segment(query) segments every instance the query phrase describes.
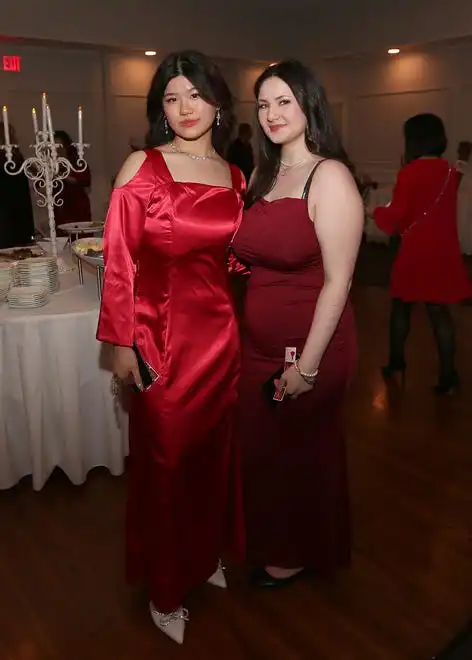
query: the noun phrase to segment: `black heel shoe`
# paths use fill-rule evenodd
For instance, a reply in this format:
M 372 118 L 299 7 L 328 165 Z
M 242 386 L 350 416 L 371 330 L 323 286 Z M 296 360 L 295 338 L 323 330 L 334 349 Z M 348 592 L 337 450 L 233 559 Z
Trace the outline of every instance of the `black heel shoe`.
M 401 380 L 401 385 L 403 389 L 405 387 L 406 377 L 406 362 L 399 363 L 395 363 L 391 362 L 381 368 L 382 375 L 385 380 L 389 380 L 393 378 L 396 374 L 400 374 Z
M 454 376 L 447 378 L 440 378 L 438 384 L 433 387 L 433 391 L 436 395 L 441 396 L 452 396 L 457 393 L 460 386 L 460 381 L 459 377 L 456 373 Z
M 287 586 L 304 575 L 307 569 L 302 569 L 293 575 L 285 578 L 278 578 L 271 575 L 262 567 L 253 570 L 250 579 L 252 585 L 261 588 L 278 588 Z

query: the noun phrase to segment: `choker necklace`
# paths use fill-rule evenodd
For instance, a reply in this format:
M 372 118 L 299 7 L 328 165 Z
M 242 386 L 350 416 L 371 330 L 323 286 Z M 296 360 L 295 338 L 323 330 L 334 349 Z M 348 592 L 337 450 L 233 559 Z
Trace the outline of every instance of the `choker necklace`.
M 281 176 L 286 176 L 289 170 L 306 164 L 310 161 L 306 159 L 305 159 L 292 164 L 283 163 L 285 162 L 281 161 L 280 160 L 280 165 L 279 172 Z
M 175 153 L 179 153 L 187 156 L 192 159 L 197 161 L 210 159 L 216 157 L 216 150 L 212 147 L 210 151 L 205 155 L 197 155 L 186 152 L 179 149 L 174 143 L 170 143 L 170 147 Z

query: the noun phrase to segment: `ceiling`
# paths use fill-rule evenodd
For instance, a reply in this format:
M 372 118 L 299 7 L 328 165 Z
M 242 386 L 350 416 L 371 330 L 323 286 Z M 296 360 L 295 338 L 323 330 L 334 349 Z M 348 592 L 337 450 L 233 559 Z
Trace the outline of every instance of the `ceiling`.
M 267 61 L 289 56 L 301 57 L 307 60 L 353 53 L 378 51 L 394 45 L 414 44 L 460 37 L 472 32 L 472 0 L 454 0 L 449 3 L 439 0 L 334 0 L 325 3 L 318 0 L 239 0 L 230 4 L 220 0 L 175 0 L 166 3 L 153 0 L 82 0 L 78 3 L 68 3 L 63 0 L 48 0 L 48 11 L 44 12 L 44 4 L 23 0 L 0 3 L 0 28 L 5 35 L 109 46 L 121 48 L 154 49 L 162 52 L 194 46 L 212 55 Z

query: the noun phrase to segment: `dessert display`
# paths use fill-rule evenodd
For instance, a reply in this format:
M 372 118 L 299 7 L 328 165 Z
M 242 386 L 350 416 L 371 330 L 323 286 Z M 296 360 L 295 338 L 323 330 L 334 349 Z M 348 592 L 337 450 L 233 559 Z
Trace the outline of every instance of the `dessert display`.
M 99 238 L 93 238 L 89 239 L 84 239 L 76 241 L 73 245 L 74 251 L 79 257 L 83 255 L 87 256 L 96 257 L 102 256 L 103 252 L 103 240 Z
M 72 244 L 72 250 L 78 258 L 94 266 L 103 266 L 103 239 L 99 237 L 88 237 L 79 239 Z

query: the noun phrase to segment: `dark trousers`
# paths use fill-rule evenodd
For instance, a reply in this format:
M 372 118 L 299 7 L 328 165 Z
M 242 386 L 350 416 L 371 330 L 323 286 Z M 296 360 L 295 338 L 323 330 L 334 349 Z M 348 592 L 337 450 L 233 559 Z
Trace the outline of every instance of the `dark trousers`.
M 432 327 L 437 349 L 439 366 L 439 383 L 447 383 L 457 379 L 457 373 L 455 367 L 455 360 L 456 346 L 454 325 L 449 306 L 435 303 L 425 303 L 429 319 Z M 405 366 L 405 345 L 410 331 L 411 315 L 413 303 L 405 302 L 399 299 L 392 299 L 389 334 L 390 338 L 389 363 L 394 366 L 401 367 Z

